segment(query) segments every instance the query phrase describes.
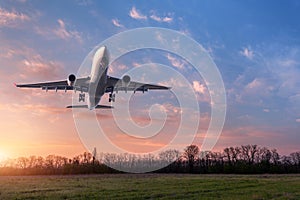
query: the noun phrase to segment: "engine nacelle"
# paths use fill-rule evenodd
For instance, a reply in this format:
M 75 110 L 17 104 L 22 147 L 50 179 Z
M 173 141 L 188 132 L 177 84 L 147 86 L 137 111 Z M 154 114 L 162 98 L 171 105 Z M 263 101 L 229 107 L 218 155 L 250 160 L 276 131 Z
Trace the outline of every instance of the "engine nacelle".
M 122 82 L 124 86 L 128 86 L 129 83 L 131 79 L 129 75 L 124 75 L 122 78 Z
M 73 86 L 75 82 L 76 78 L 77 77 L 73 74 L 70 74 L 68 77 L 67 81 L 69 86 Z

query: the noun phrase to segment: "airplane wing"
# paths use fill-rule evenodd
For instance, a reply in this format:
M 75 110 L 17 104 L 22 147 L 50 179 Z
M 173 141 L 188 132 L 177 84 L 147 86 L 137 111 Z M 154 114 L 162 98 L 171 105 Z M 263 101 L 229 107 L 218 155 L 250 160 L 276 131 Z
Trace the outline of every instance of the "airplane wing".
M 89 83 L 89 77 L 85 77 L 87 78 L 78 78 L 73 85 L 69 85 L 68 80 L 55 81 L 45 82 L 36 83 L 30 84 L 16 84 L 15 83 L 16 87 L 25 88 L 40 88 L 43 90 L 65 90 L 83 90 L 81 91 L 86 92 L 88 91 Z
M 94 108 L 97 109 L 113 109 L 114 107 L 113 106 L 103 105 L 98 105 Z M 72 106 L 68 106 L 65 108 L 88 108 L 88 105 L 70 105 Z
M 107 82 L 107 88 L 105 92 L 119 91 L 140 91 L 144 92 L 150 90 L 168 90 L 172 88 L 164 86 L 159 85 L 142 83 L 138 82 L 131 81 L 127 83 L 123 83 L 122 79 L 117 78 L 109 76 L 108 75 Z

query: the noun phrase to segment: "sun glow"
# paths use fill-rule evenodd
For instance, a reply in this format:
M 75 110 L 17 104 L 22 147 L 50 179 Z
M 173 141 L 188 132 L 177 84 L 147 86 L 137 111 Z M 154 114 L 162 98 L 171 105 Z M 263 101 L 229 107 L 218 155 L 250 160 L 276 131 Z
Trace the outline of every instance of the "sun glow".
M 8 158 L 7 154 L 5 152 L 1 151 L 0 152 L 0 164 Z

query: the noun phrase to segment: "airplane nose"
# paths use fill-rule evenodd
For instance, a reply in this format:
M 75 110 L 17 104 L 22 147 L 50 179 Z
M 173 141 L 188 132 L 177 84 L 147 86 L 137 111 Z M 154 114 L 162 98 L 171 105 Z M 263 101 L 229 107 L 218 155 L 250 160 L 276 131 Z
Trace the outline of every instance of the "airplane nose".
M 108 58 L 109 57 L 109 53 L 108 49 L 105 45 L 101 48 L 103 48 L 103 55 Z
M 102 54 L 105 54 L 107 50 L 107 47 L 105 46 L 103 46 L 98 49 L 104 53 Z
M 100 47 L 99 47 L 95 53 L 94 58 L 94 59 L 101 60 L 101 58 L 105 55 L 107 51 L 107 47 L 106 46 L 102 46 Z

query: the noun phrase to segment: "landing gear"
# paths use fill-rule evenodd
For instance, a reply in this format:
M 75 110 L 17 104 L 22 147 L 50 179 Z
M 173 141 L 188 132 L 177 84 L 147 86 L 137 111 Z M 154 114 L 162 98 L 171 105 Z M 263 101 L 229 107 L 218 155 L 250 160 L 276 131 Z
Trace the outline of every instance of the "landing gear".
M 109 102 L 115 102 L 115 94 L 111 93 L 109 95 Z
M 85 93 L 80 93 L 79 96 L 79 102 L 82 102 L 80 101 L 85 102 Z

